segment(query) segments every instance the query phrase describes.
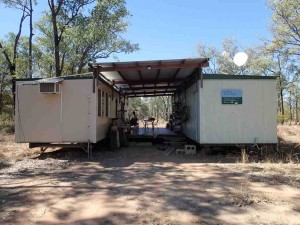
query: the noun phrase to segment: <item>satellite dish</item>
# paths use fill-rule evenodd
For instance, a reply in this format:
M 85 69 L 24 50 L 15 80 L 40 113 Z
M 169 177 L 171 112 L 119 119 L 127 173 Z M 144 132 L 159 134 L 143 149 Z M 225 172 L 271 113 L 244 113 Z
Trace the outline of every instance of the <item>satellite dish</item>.
M 230 57 L 230 53 L 226 52 L 228 51 L 223 51 L 222 54 L 223 57 L 229 58 Z
M 240 67 L 246 64 L 246 63 L 248 59 L 248 55 L 244 52 L 240 52 L 236 53 L 233 59 L 233 61 L 235 64 L 236 65 Z

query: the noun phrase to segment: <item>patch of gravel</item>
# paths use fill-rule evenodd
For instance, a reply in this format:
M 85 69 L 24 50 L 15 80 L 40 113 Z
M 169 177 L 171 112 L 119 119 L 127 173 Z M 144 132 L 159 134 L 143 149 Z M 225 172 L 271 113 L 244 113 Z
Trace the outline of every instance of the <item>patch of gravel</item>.
M 12 174 L 22 172 L 36 171 L 37 169 L 38 171 L 45 170 L 52 170 L 61 168 L 65 168 L 71 164 L 68 160 L 48 159 L 43 160 L 33 159 L 24 159 L 24 160 L 9 164 L 2 169 L 0 168 L 0 176 Z

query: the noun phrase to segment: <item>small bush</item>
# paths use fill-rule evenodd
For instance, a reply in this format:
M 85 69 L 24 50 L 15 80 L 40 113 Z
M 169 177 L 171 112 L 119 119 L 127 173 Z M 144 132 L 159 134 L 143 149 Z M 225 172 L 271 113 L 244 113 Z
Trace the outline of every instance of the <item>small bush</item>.
M 286 113 L 284 116 L 279 113 L 277 115 L 277 122 L 281 124 L 283 124 L 289 120 L 289 117 Z
M 6 134 L 13 134 L 15 130 L 14 127 L 14 122 L 11 116 L 7 114 L 3 114 L 1 115 L 0 116 L 0 132 L 2 132 Z

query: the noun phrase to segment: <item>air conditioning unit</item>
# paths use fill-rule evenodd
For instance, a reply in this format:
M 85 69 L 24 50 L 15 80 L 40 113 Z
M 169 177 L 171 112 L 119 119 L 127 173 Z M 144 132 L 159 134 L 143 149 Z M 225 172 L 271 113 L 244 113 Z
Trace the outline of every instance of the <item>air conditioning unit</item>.
M 60 92 L 60 84 L 56 83 L 42 83 L 38 84 L 40 85 L 40 93 L 45 94 L 59 94 Z

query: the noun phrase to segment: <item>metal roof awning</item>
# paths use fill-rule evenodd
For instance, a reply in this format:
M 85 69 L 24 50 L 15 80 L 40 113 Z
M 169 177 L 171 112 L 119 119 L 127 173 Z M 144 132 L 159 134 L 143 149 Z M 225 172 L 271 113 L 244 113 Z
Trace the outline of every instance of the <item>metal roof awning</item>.
M 188 81 L 201 70 L 202 67 L 207 67 L 209 59 L 207 58 L 193 58 L 189 59 L 162 60 L 144 61 L 120 62 L 93 63 L 88 65 L 93 69 L 95 74 L 103 80 L 128 97 L 150 97 L 164 95 L 173 95 L 176 90 L 184 83 Z

